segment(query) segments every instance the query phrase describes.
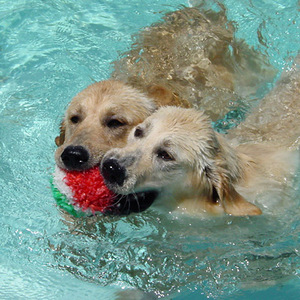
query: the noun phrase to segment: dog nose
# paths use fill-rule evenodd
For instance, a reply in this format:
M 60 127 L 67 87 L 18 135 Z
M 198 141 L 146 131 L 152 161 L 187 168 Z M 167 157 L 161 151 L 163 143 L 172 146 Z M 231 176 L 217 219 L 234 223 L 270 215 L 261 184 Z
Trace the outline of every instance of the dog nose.
M 120 186 L 122 186 L 125 180 L 125 168 L 120 165 L 116 159 L 106 159 L 102 164 L 101 168 L 101 172 L 104 178 L 108 183 L 113 184 L 117 184 Z
M 82 169 L 83 165 L 89 160 L 89 154 L 88 152 L 84 147 L 80 146 L 67 146 L 61 155 L 61 158 L 63 162 L 67 169 L 74 170 L 78 170 Z

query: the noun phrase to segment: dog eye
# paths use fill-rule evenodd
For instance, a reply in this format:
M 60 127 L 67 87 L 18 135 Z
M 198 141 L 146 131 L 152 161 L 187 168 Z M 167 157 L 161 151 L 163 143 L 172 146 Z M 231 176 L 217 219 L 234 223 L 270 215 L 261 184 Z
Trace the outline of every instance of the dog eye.
M 141 138 L 143 137 L 143 130 L 140 128 L 136 128 L 134 133 L 134 137 Z
M 157 154 L 157 157 L 165 161 L 173 161 L 175 160 L 167 151 L 163 150 L 158 150 L 156 156 Z
M 125 123 L 120 121 L 117 119 L 113 119 L 109 120 L 106 124 L 109 128 L 118 128 L 122 126 L 127 125 Z
M 70 121 L 74 124 L 78 123 L 80 121 L 80 117 L 76 115 L 74 117 L 73 115 L 70 119 Z

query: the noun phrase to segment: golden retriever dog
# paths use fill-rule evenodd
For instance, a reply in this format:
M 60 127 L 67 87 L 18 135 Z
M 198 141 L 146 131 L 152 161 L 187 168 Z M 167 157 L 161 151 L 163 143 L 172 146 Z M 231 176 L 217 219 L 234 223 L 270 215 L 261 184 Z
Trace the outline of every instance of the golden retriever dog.
M 161 108 L 132 130 L 125 147 L 109 151 L 104 157 L 101 164 L 101 171 L 108 187 L 117 193 L 126 195 L 134 193 L 151 192 L 154 199 L 158 196 L 169 205 L 171 209 L 180 208 L 185 211 L 194 213 L 204 211 L 211 213 L 218 213 L 223 212 L 233 215 L 258 215 L 262 213 L 261 209 L 254 204 L 247 201 L 238 191 L 256 190 L 260 183 L 265 190 L 272 189 L 274 182 L 284 182 L 298 163 L 299 152 L 290 152 L 286 149 L 298 148 L 300 133 L 300 119 L 299 100 L 300 82 L 299 69 L 295 69 L 288 77 L 284 77 L 275 90 L 263 100 L 259 108 L 250 115 L 248 120 L 235 130 L 240 135 L 240 139 L 244 139 L 244 143 L 236 144 L 237 139 L 227 140 L 212 129 L 210 120 L 202 111 L 173 107 L 165 107 Z M 254 138 L 250 136 L 255 132 L 260 134 Z M 244 128 L 249 135 L 243 135 Z M 252 123 L 255 119 L 259 123 Z M 231 138 L 235 137 L 232 131 Z
M 100 164 L 103 155 L 109 150 L 116 147 L 123 147 L 126 143 L 128 134 L 133 127 L 142 122 L 158 108 L 166 105 L 186 107 L 204 107 L 211 118 L 216 119 L 227 111 L 225 103 L 233 102 L 241 97 L 248 95 L 250 90 L 257 89 L 259 83 L 269 81 L 274 75 L 274 71 L 268 64 L 264 63 L 265 57 L 249 47 L 242 41 L 234 39 L 234 28 L 226 18 L 224 9 L 217 13 L 193 8 L 184 8 L 166 15 L 162 22 L 152 25 L 141 32 L 136 44 L 119 60 L 114 63 L 115 69 L 112 75 L 112 79 L 92 84 L 73 98 L 65 113 L 60 130 L 60 134 L 55 140 L 58 147 L 55 154 L 55 159 L 57 166 L 69 170 L 84 170 Z M 244 94 L 238 92 L 237 86 L 244 87 Z
M 128 134 L 132 128 L 143 121 L 161 105 L 173 105 L 185 107 L 187 104 L 179 99 L 178 97 L 165 88 L 158 86 L 150 86 L 147 93 L 143 93 L 136 89 L 119 81 L 113 80 L 108 80 L 92 84 L 73 98 L 65 114 L 64 120 L 61 125 L 61 133 L 55 140 L 58 147 L 55 153 L 56 165 L 62 169 L 82 171 L 99 164 L 104 154 L 113 147 L 123 147 L 126 143 Z M 137 205 L 136 197 L 131 195 L 118 201 L 118 207 L 114 206 L 109 213 L 119 215 L 143 211 L 151 204 L 151 193 L 140 193 L 140 199 L 145 205 Z
M 291 161 L 289 156 L 279 151 L 274 151 L 271 146 L 258 144 L 244 145 L 237 147 L 232 146 L 224 137 L 214 131 L 211 126 L 210 120 L 203 112 L 192 109 L 187 109 L 175 107 L 165 107 L 160 109 L 135 128 L 129 135 L 127 147 L 110 150 L 104 157 L 101 164 L 101 171 L 108 187 L 115 192 L 124 195 L 134 193 L 156 191 L 155 198 L 159 193 L 163 199 L 172 199 L 172 203 L 167 203 L 172 209 L 179 207 L 188 212 L 198 212 L 202 210 L 212 213 L 224 212 L 234 215 L 260 215 L 262 210 L 255 205 L 245 200 L 243 196 L 237 192 L 237 187 L 250 188 L 256 182 L 267 177 L 280 176 L 284 177 L 287 173 L 283 171 L 289 169 L 288 165 L 293 165 L 294 161 Z
M 265 63 L 266 58 L 249 47 L 243 42 L 234 38 L 234 28 L 226 18 L 224 8 L 217 13 L 196 8 L 183 8 L 183 9 L 167 14 L 162 22 L 152 25 L 141 32 L 137 42 L 128 53 L 124 54 L 123 58 L 115 62 L 115 69 L 111 80 L 94 83 L 75 96 L 67 109 L 62 123 L 60 136 L 56 138 L 57 150 L 55 156 L 57 166 L 71 170 L 83 170 L 99 164 L 106 151 L 115 147 L 121 147 L 125 144 L 129 130 L 136 125 L 141 122 L 159 107 L 165 105 L 170 105 L 187 107 L 192 106 L 205 108 L 206 112 L 212 119 L 216 119 L 227 110 L 225 103 L 233 102 L 242 95 L 235 87 L 240 86 L 245 91 L 252 89 L 257 89 L 257 82 L 265 82 L 273 77 L 274 73 L 273 69 Z
M 116 147 L 121 147 L 125 145 L 129 131 L 135 126 L 140 123 L 161 105 L 170 105 L 183 106 L 188 105 L 179 100 L 174 94 L 162 87 L 158 86 L 153 86 L 149 88 L 147 94 L 143 93 L 136 89 L 119 81 L 113 80 L 108 80 L 95 83 L 86 88 L 74 97 L 67 110 L 63 121 L 61 125 L 61 132 L 55 141 L 58 147 L 55 154 L 55 158 L 57 166 L 69 170 L 83 170 L 88 169 L 100 163 L 102 156 L 110 149 Z

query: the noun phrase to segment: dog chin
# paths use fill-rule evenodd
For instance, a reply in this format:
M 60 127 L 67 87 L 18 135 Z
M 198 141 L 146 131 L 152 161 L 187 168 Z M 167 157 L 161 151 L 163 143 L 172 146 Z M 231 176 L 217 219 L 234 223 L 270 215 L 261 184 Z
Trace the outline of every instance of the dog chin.
M 159 191 L 154 189 L 149 190 L 137 192 L 125 195 L 123 194 L 116 195 L 115 204 L 105 211 L 105 214 L 112 215 L 128 215 L 131 213 L 137 213 L 142 212 L 149 208 L 153 203 L 155 200 L 159 195 Z

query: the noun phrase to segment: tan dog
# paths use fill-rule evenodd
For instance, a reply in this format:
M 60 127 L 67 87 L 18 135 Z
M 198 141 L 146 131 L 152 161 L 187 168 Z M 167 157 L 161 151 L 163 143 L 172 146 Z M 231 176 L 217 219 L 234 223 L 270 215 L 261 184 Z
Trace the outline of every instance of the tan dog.
M 253 204 L 246 201 L 237 190 L 248 196 L 257 191 L 277 194 L 289 177 L 295 170 L 299 164 L 300 124 L 300 56 L 298 56 L 293 67 L 284 72 L 276 87 L 267 95 L 246 119 L 246 120 L 228 134 L 229 141 L 223 136 L 213 131 L 208 117 L 202 112 L 191 109 L 186 109 L 171 107 L 162 108 L 139 125 L 130 133 L 126 147 L 122 149 L 113 149 L 104 156 L 101 168 L 104 176 L 109 187 L 115 191 L 124 194 L 155 190 L 163 194 L 167 192 L 168 196 L 164 198 L 172 208 L 180 207 L 190 212 L 195 212 L 203 210 L 214 213 L 223 211 L 235 215 L 253 215 L 260 214 L 261 210 Z
M 209 118 L 201 112 L 191 109 L 181 109 L 173 107 L 166 107 L 159 110 L 135 128 L 129 137 L 127 147 L 120 149 L 114 149 L 108 152 L 103 159 L 101 166 L 101 170 L 108 187 L 120 195 L 148 190 L 157 190 L 163 194 L 167 192 L 171 194 L 169 198 L 176 199 L 173 209 L 178 206 L 188 210 L 191 203 L 194 211 L 198 211 L 202 209 L 212 212 L 217 212 L 223 209 L 228 213 L 236 215 L 253 215 L 261 213 L 260 209 L 244 200 L 235 190 L 234 184 L 242 181 L 249 177 L 249 170 L 255 169 L 255 164 L 252 159 L 236 151 L 226 143 L 224 139 L 212 129 Z
M 77 95 L 71 102 L 65 114 L 61 127 L 61 135 L 56 138 L 57 150 L 55 156 L 57 166 L 71 170 L 82 170 L 87 169 L 100 163 L 102 157 L 109 149 L 125 145 L 128 133 L 130 129 L 140 123 L 160 106 L 169 105 L 188 107 L 193 106 L 205 108 L 210 117 L 215 119 L 227 111 L 226 104 L 242 96 L 234 86 L 241 86 L 243 91 L 256 90 L 258 82 L 264 82 L 270 80 L 274 74 L 273 69 L 263 62 L 265 57 L 248 47 L 243 41 L 235 41 L 234 36 L 234 27 L 227 21 L 224 9 L 217 13 L 207 12 L 194 8 L 185 8 L 166 15 L 163 22 L 151 26 L 140 33 L 140 37 L 130 52 L 125 54 L 123 58 L 115 62 L 115 70 L 111 77 L 123 82 L 111 80 L 95 83 L 88 87 Z
M 294 155 L 268 145 L 260 144 L 248 144 L 234 147 L 219 134 L 212 129 L 209 118 L 201 111 L 172 107 L 166 107 L 160 109 L 135 128 L 129 135 L 127 146 L 121 149 L 113 149 L 105 155 L 101 164 L 101 171 L 109 188 L 120 194 L 139 193 L 145 191 L 157 191 L 161 194 L 163 199 L 173 210 L 177 207 L 192 213 L 203 211 L 214 213 L 224 212 L 234 215 L 258 215 L 262 213 L 261 209 L 244 199 L 242 195 L 237 192 L 237 188 L 255 189 L 258 182 L 264 182 L 265 188 L 273 188 L 269 185 L 275 180 L 284 180 L 296 161 Z
M 178 97 L 162 87 L 156 86 L 149 87 L 147 95 L 121 82 L 112 80 L 108 80 L 93 84 L 81 92 L 73 99 L 68 108 L 61 126 L 61 135 L 55 139 L 58 147 L 55 154 L 56 163 L 59 167 L 70 170 L 82 170 L 90 168 L 100 163 L 102 156 L 110 149 L 116 147 L 121 147 L 125 145 L 129 131 L 135 126 L 140 123 L 154 111 L 159 105 L 171 105 L 184 106 L 187 104 L 179 101 Z

